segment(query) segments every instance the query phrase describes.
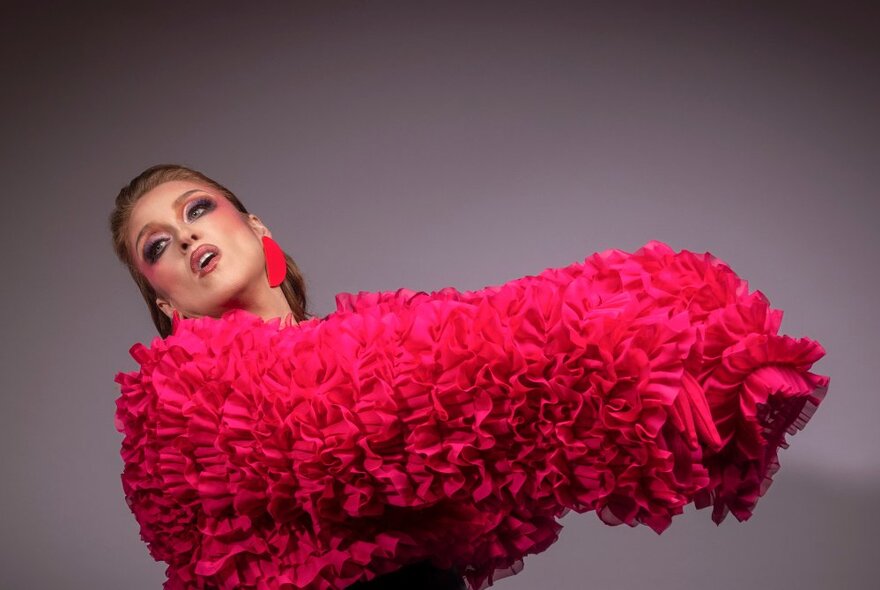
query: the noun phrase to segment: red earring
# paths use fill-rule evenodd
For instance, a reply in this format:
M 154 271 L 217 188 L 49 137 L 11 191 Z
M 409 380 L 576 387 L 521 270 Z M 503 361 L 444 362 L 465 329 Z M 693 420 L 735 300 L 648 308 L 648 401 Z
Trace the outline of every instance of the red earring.
M 286 274 L 287 267 L 285 255 L 279 246 L 274 240 L 267 236 L 263 236 L 262 240 L 265 257 L 268 280 L 271 287 L 276 287 L 282 283 Z

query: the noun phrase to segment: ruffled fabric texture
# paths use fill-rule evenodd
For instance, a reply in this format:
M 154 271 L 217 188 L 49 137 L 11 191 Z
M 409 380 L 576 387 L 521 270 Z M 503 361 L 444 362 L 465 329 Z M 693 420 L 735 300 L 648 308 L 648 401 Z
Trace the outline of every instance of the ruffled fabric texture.
M 177 320 L 171 336 L 129 349 L 140 370 L 119 373 L 116 427 L 122 434 L 123 490 L 152 556 L 167 563 L 165 589 L 338 589 L 427 558 L 440 568 L 457 567 L 472 590 L 480 590 L 522 569 L 524 556 L 546 550 L 558 537 L 562 515 L 592 511 L 606 524 L 646 525 L 661 534 L 691 501 L 697 508 L 712 507 L 712 520 L 719 524 L 730 511 L 740 522 L 749 518 L 779 467 L 777 452 L 806 424 L 825 395 L 830 379 L 809 370 L 826 352 L 817 341 L 777 334 L 783 314 L 711 253 L 676 252 L 660 241 L 651 241 L 634 253 L 606 249 L 579 262 L 476 291 L 460 292 L 450 287 L 431 293 L 408 290 L 336 295 L 337 311 L 289 327 L 237 309 L 221 317 Z

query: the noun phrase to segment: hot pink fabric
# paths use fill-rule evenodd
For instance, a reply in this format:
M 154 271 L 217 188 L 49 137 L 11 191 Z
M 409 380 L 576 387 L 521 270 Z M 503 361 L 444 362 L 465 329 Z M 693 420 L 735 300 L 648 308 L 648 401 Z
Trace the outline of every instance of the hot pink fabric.
M 830 378 L 808 371 L 826 352 L 816 340 L 777 335 L 783 313 L 713 255 L 674 250 L 653 240 L 632 254 L 614 249 L 590 255 L 585 261 L 468 293 L 449 288 L 430 293 L 407 290 L 336 295 L 337 311 L 290 327 L 237 309 L 221 317 L 177 320 L 170 336 L 129 350 L 141 369 L 118 374 L 117 429 L 122 432 L 123 490 L 153 558 L 168 562 L 166 588 L 338 589 L 429 557 L 438 567 L 459 567 L 474 590 L 520 570 L 524 556 L 546 550 L 558 537 L 562 514 L 592 511 L 606 524 L 644 524 L 661 534 L 688 503 L 711 508 L 716 524 L 730 512 L 740 521 L 748 519 L 779 466 L 776 450 L 789 446 L 784 436 L 802 429 L 826 393 Z

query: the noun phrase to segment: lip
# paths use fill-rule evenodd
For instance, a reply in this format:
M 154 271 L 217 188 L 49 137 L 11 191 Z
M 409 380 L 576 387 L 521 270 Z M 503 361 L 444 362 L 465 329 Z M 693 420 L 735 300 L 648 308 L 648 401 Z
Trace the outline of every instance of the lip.
M 192 271 L 197 274 L 200 278 L 211 272 L 216 266 L 221 256 L 221 253 L 218 247 L 212 244 L 202 244 L 193 251 L 190 258 L 190 263 Z M 205 268 L 203 269 L 199 267 L 199 259 L 207 252 L 212 252 L 215 254 L 209 261 Z

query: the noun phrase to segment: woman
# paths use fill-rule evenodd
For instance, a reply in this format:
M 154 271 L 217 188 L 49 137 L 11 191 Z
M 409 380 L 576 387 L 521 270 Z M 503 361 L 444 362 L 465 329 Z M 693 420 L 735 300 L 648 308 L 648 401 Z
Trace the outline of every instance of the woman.
M 268 320 L 281 318 L 280 326 L 292 325 L 314 316 L 306 312 L 306 291 L 304 279 L 294 260 L 277 246 L 269 229 L 256 215 L 250 213 L 231 191 L 198 171 L 179 165 L 158 165 L 146 169 L 119 192 L 109 221 L 115 252 L 128 269 L 144 298 L 158 332 L 163 338 L 171 334 L 173 318 L 219 317 L 229 310 L 242 309 Z M 421 588 L 435 590 L 464 588 L 464 580 L 451 569 L 438 569 L 426 560 L 364 582 L 358 582 L 349 587 L 358 590 Z
M 448 288 L 430 294 L 408 290 L 337 295 L 337 312 L 320 319 L 308 317 L 302 275 L 271 239 L 268 228 L 220 185 L 188 169 L 166 165 L 147 170 L 121 191 L 111 222 L 116 249 L 140 287 L 162 338 L 129 349 L 140 370 L 118 374 L 117 429 L 125 433 L 123 487 L 152 556 L 169 564 L 166 590 L 260 588 L 327 590 L 393 588 L 462 588 L 480 590 L 521 569 L 523 556 L 543 552 L 558 538 L 561 515 L 593 511 L 608 526 L 645 524 L 661 534 L 688 503 L 712 508 L 716 525 L 730 512 L 740 521 L 748 519 L 779 467 L 777 450 L 788 446 L 785 436 L 803 428 L 825 395 L 830 379 L 808 370 L 825 352 L 817 341 L 778 334 L 782 314 L 719 259 L 651 241 L 633 254 L 611 249 L 570 265 L 467 293 Z

